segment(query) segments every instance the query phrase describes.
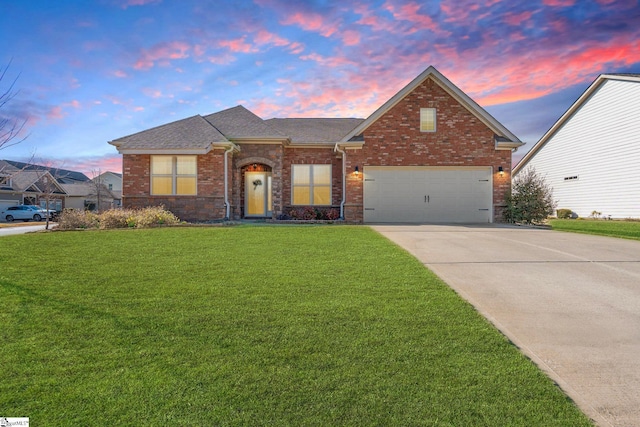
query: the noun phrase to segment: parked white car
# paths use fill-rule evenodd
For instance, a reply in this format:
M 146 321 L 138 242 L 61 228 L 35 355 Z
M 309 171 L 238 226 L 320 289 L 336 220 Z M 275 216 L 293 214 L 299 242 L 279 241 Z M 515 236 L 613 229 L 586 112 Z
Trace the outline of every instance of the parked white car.
M 47 211 L 43 209 L 38 206 L 30 205 L 18 205 L 9 207 L 0 213 L 0 218 L 5 219 L 8 223 L 16 220 L 31 221 L 29 220 L 40 221 L 47 217 Z

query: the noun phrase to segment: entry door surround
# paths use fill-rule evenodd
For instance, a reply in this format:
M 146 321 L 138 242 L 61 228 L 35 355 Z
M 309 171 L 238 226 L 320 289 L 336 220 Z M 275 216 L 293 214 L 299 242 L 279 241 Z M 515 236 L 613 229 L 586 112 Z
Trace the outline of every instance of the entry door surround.
M 270 217 L 272 214 L 272 176 L 271 172 L 263 171 L 247 171 L 245 174 L 245 186 L 244 217 Z

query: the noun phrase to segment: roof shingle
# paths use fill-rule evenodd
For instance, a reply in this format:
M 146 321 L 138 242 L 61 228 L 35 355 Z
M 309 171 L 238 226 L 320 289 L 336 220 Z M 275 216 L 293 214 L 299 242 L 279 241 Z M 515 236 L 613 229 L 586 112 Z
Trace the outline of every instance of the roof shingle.
M 364 120 L 360 118 L 274 118 L 265 121 L 268 125 L 289 137 L 293 143 L 334 143 L 340 140 Z
M 229 142 L 222 133 L 221 133 L 200 115 L 196 115 L 191 117 L 173 122 L 117 139 L 109 142 L 119 149 L 142 150 L 146 149 L 165 150 L 196 149 L 206 149 L 213 143 L 220 143 Z
M 275 138 L 286 139 L 287 135 L 277 131 L 271 127 L 262 119 L 244 107 L 240 105 L 235 107 L 231 108 L 205 116 L 204 119 L 216 128 L 229 139 L 258 138 Z

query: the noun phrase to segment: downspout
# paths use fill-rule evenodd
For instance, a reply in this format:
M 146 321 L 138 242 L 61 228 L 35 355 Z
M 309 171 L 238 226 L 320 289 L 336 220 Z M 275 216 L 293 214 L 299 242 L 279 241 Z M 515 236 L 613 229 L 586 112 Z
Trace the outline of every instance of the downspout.
M 233 144 L 224 152 L 224 201 L 226 208 L 226 215 L 225 220 L 229 221 L 230 217 L 230 205 L 228 197 L 228 153 L 232 152 L 235 148 Z
M 344 221 L 344 206 L 346 202 L 346 160 L 347 154 L 346 156 L 346 151 L 340 149 L 338 143 L 335 144 L 334 150 L 342 154 L 342 200 L 340 206 L 340 218 Z

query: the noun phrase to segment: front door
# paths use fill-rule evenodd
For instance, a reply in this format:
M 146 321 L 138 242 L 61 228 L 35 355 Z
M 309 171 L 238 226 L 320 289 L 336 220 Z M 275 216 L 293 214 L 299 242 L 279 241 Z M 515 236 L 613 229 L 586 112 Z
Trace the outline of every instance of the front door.
M 271 217 L 272 206 L 271 187 L 271 172 L 245 172 L 245 217 Z

